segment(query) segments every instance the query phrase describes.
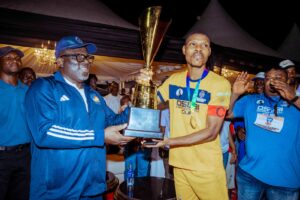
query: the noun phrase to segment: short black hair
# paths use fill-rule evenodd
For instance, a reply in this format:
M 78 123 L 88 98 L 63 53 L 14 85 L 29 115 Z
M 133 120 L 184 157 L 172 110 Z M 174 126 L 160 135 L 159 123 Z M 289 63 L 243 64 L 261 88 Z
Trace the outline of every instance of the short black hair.
M 185 38 L 184 45 L 186 45 L 187 40 L 191 35 L 198 34 L 205 35 L 209 40 L 211 44 L 211 39 L 210 38 L 206 33 L 195 31 L 192 32 L 188 33 L 188 34 Z
M 27 71 L 31 71 L 36 79 L 36 74 L 34 70 L 32 68 L 28 67 L 24 67 L 23 69 L 22 67 L 18 73 L 19 78 L 25 75 L 23 74 Z
M 124 95 L 120 100 L 120 105 L 123 106 L 124 105 L 124 101 L 127 100 L 131 101 L 131 99 L 129 95 Z

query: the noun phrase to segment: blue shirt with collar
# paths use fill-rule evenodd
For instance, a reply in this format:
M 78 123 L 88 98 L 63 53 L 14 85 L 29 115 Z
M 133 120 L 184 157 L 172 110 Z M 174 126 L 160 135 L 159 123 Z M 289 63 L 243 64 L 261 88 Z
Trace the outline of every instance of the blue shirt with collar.
M 239 165 L 242 169 L 259 180 L 270 185 L 282 187 L 296 188 L 300 188 L 300 112 L 294 105 L 290 105 L 278 96 L 274 97 L 268 97 L 263 94 L 256 94 L 252 95 L 246 95 L 236 102 L 233 109 L 234 117 L 243 117 L 245 121 L 245 127 L 247 132 L 245 141 L 246 145 L 246 153 Z M 277 103 L 277 116 L 284 119 L 283 126 L 279 133 L 262 128 L 254 124 L 258 114 L 274 115 L 274 108 Z
M 28 86 L 18 81 L 18 85 L 14 86 L 5 82 L 2 80 L 0 80 L 0 124 L 1 122 L 0 129 L 0 146 L 16 146 L 14 145 L 29 143 L 31 139 L 30 138 L 30 134 L 29 129 L 26 123 L 24 103 L 25 95 L 28 89 Z

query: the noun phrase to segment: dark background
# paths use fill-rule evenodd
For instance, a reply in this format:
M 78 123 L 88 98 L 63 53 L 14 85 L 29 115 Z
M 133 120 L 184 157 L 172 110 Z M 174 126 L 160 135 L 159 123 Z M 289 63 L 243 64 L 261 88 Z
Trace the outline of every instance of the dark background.
M 266 45 L 276 50 L 278 48 L 290 31 L 294 23 L 297 23 L 298 27 L 300 27 L 300 11 L 299 6 L 296 6 L 296 1 L 289 0 L 281 1 L 248 0 L 247 0 L 217 0 L 234 20 L 245 30 L 252 36 Z M 138 18 L 144 9 L 150 6 L 160 5 L 163 9 L 161 19 L 165 19 L 172 18 L 172 23 L 167 33 L 168 36 L 183 37 L 199 18 L 201 19 L 201 15 L 210 1 L 208 0 L 184 0 L 180 1 L 172 0 L 139 0 L 135 1 L 113 0 L 102 0 L 107 6 L 124 19 L 138 27 Z

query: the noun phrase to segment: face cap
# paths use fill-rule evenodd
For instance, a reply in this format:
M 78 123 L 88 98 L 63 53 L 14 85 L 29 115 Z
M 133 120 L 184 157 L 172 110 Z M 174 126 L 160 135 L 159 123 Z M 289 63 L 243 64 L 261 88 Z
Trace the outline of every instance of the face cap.
M 97 50 L 97 48 L 95 44 L 91 43 L 85 43 L 77 36 L 68 36 L 64 37 L 58 42 L 56 46 L 55 53 L 56 58 L 58 58 L 60 56 L 61 52 L 67 49 L 75 49 L 84 47 L 87 49 L 87 53 L 90 54 L 94 54 Z
M 0 57 L 2 57 L 6 55 L 11 52 L 16 52 L 19 57 L 22 58 L 24 55 L 24 53 L 18 49 L 14 48 L 10 46 L 7 46 L 0 48 Z
M 265 73 L 264 72 L 260 72 L 256 74 L 256 76 L 251 80 L 261 79 L 263 79 L 261 80 L 265 79 Z
M 295 65 L 292 61 L 288 60 L 284 60 L 279 63 L 280 68 L 285 69 L 289 68 L 290 67 L 295 67 Z

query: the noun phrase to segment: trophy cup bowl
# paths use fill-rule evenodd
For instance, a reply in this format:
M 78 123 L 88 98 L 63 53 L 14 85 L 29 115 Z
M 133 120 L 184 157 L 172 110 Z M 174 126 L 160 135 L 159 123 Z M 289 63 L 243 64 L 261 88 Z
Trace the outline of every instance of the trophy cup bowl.
M 160 131 L 160 111 L 156 110 L 157 106 L 156 100 L 157 88 L 153 84 L 151 80 L 152 76 L 152 73 L 148 73 L 151 74 L 149 80 L 143 81 L 137 81 L 134 92 L 133 99 L 133 103 L 134 107 L 131 107 L 129 117 L 128 127 L 124 131 L 124 135 L 127 136 L 146 138 L 162 139 L 163 135 Z M 144 69 L 149 72 L 153 71 L 152 70 L 151 65 L 154 58 L 162 41 L 164 35 L 166 31 L 170 24 L 170 22 L 166 23 L 159 23 L 159 19 L 161 11 L 161 6 L 154 6 L 146 9 L 142 14 L 139 19 L 140 32 L 143 55 L 145 62 Z

